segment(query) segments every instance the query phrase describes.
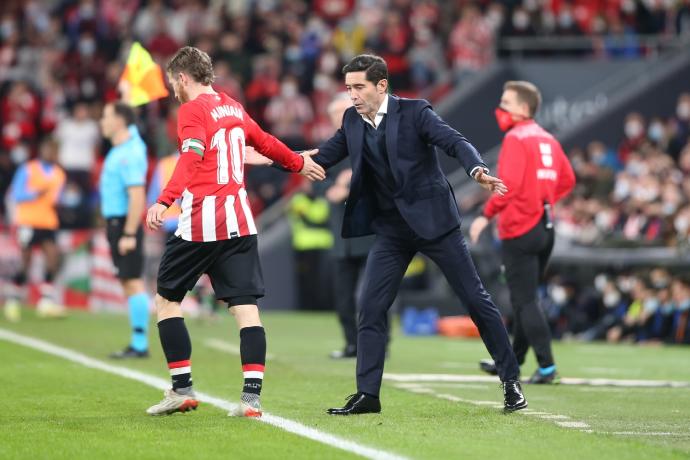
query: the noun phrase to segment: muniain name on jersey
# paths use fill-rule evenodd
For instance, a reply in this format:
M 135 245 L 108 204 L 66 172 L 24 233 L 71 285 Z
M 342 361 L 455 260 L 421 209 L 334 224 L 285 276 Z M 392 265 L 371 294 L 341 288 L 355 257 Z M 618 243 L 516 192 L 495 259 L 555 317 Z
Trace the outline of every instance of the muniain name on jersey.
M 243 113 L 241 109 L 237 107 L 233 106 L 225 105 L 215 107 L 211 112 L 211 115 L 216 122 L 221 118 L 231 116 L 233 116 L 242 120 L 243 120 Z

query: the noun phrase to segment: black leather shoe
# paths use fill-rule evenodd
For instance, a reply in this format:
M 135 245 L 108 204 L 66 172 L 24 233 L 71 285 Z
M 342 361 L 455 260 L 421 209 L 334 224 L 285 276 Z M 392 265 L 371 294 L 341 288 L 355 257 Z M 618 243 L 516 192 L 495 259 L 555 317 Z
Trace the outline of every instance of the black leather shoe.
M 381 413 L 380 399 L 361 393 L 356 393 L 346 398 L 347 402 L 343 408 L 332 408 L 327 410 L 328 415 L 350 415 L 372 413 Z
M 542 374 L 538 368 L 526 383 L 531 384 L 560 384 L 560 377 L 558 373 L 554 369 L 554 371 L 548 374 Z
M 148 350 L 140 351 L 136 350 L 130 346 L 129 346 L 124 349 L 120 351 L 114 352 L 109 355 L 110 359 L 118 359 L 139 358 L 148 358 L 149 354 Z
M 519 381 L 515 380 L 512 380 L 503 382 L 504 402 L 504 412 L 512 412 L 526 408 L 528 405 L 521 388 Z
M 357 352 L 356 346 L 348 345 L 342 350 L 336 350 L 332 351 L 329 355 L 331 359 L 339 359 L 356 358 Z
M 479 361 L 479 366 L 481 370 L 490 375 L 498 375 L 498 374 L 497 368 L 495 362 L 491 359 L 483 359 Z

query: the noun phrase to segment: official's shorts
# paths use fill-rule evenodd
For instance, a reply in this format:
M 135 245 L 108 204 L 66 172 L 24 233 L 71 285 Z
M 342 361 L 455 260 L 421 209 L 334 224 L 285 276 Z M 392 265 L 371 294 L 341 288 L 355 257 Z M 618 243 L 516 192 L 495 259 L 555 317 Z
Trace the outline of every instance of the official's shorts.
M 126 217 L 115 217 L 106 219 L 106 232 L 111 252 L 112 260 L 116 271 L 116 275 L 120 280 L 124 280 L 141 278 L 143 270 L 143 230 L 141 226 L 137 229 L 136 236 L 136 248 L 124 255 L 119 254 L 118 244 L 121 237 L 123 236 Z
M 264 296 L 264 282 L 258 254 L 257 235 L 210 242 L 191 242 L 175 236 L 168 239 L 158 272 L 157 293 L 169 301 L 180 302 L 188 291 L 192 289 L 203 273 L 208 275 L 217 299 L 225 301 L 230 305 L 256 304 L 256 299 Z
M 56 231 L 49 229 L 41 229 L 24 226 L 20 226 L 17 230 L 17 237 L 20 247 L 25 249 L 42 243 L 47 241 L 54 242 L 56 241 Z

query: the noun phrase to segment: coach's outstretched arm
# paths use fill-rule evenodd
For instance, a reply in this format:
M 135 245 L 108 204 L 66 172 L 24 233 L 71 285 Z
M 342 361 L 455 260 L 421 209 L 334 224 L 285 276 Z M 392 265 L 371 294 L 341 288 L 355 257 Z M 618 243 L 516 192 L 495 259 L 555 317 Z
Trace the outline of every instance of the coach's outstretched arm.
M 319 155 L 313 159 L 315 162 L 322 166 L 326 170 L 340 162 L 349 155 L 347 148 L 346 137 L 341 127 L 330 139 L 319 145 L 318 149 Z
M 311 157 L 317 153 L 315 150 L 303 152 L 302 154 L 297 155 L 283 143 L 278 139 L 266 132 L 245 112 L 244 116 L 246 120 L 245 126 L 246 130 L 248 143 L 256 149 L 258 153 L 278 163 L 275 167 L 291 172 L 298 172 L 313 181 L 318 180 L 323 180 L 325 177 L 325 172 L 322 167 L 315 163 Z
M 476 148 L 460 133 L 449 125 L 434 112 L 430 104 L 425 101 L 421 101 L 416 122 L 421 134 L 428 142 L 441 148 L 447 154 L 457 159 L 470 177 L 477 167 L 487 168 Z

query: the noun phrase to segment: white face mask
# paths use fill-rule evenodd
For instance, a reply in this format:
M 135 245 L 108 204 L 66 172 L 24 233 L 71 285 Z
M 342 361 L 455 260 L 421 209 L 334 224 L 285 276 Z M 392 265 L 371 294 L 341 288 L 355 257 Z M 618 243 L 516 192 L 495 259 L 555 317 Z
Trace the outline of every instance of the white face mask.
M 15 165 L 18 165 L 28 160 L 29 156 L 29 149 L 25 145 L 21 144 L 17 144 L 10 152 L 10 157 Z
M 655 142 L 659 142 L 663 139 L 664 135 L 664 128 L 661 123 L 655 122 L 649 126 L 648 131 L 648 135 L 651 140 Z
M 616 307 L 619 303 L 621 298 L 621 294 L 615 290 L 605 294 L 602 299 L 603 303 L 607 308 L 611 308 Z
M 567 294 L 565 289 L 561 286 L 554 286 L 551 290 L 550 294 L 553 301 L 557 304 L 561 305 L 565 303 L 567 299 Z
M 690 103 L 682 103 L 677 106 L 677 108 L 676 113 L 679 119 L 680 119 L 685 121 L 690 120 Z
M 625 124 L 624 131 L 626 136 L 630 139 L 635 139 L 642 135 L 644 128 L 640 122 L 636 121 L 630 121 Z
M 604 289 L 607 283 L 607 278 L 605 274 L 600 274 L 595 277 L 594 282 L 595 289 L 599 292 L 603 292 Z
M 297 88 L 295 84 L 291 83 L 286 83 L 281 86 L 281 93 L 286 97 L 294 97 L 297 93 Z
M 523 30 L 527 28 L 529 24 L 529 17 L 526 12 L 518 11 L 513 14 L 513 26 L 518 30 Z
M 685 235 L 687 233 L 688 229 L 690 226 L 690 222 L 686 216 L 681 215 L 677 217 L 674 221 L 674 228 L 676 229 L 677 233 L 681 235 Z

